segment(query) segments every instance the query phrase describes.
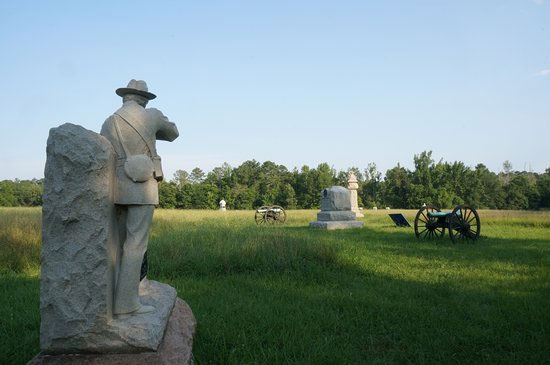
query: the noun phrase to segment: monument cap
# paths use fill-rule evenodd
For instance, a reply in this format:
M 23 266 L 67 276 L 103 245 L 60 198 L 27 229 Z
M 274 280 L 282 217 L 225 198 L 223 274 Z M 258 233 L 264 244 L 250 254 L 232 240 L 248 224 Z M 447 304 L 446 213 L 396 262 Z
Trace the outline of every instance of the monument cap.
M 144 97 L 150 100 L 157 98 L 155 94 L 149 92 L 146 82 L 143 80 L 139 80 L 131 79 L 126 88 L 119 88 L 116 90 L 116 94 L 122 97 L 127 94 L 136 94 Z

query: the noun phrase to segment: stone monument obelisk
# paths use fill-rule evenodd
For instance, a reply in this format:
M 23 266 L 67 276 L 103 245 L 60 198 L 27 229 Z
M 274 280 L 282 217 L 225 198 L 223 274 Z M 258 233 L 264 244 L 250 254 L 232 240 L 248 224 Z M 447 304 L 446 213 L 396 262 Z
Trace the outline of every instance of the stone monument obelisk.
M 348 176 L 348 189 L 350 192 L 350 199 L 351 209 L 355 214 L 356 218 L 360 218 L 365 216 L 360 212 L 358 204 L 358 197 L 357 192 L 359 185 L 358 186 L 358 181 L 356 175 L 352 172 L 350 172 Z

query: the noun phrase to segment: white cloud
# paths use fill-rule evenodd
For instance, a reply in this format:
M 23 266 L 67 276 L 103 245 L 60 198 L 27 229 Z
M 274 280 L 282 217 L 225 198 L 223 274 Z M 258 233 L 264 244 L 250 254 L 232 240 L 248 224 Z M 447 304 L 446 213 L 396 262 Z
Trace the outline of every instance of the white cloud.
M 542 77 L 546 76 L 550 76 L 550 69 L 544 69 L 540 71 L 535 75 L 539 76 L 543 76 Z
M 538 5 L 542 5 L 544 2 L 544 0 L 533 0 L 534 3 Z

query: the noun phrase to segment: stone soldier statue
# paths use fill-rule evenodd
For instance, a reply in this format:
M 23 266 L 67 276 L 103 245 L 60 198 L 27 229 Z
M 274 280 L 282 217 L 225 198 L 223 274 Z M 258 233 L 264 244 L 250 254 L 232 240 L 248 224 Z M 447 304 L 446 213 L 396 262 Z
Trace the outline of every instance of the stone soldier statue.
M 158 183 L 163 177 L 160 159 L 156 151 L 156 140 L 174 141 L 179 135 L 176 125 L 168 120 L 159 110 L 152 108 L 145 108 L 149 100 L 153 99 L 157 96 L 149 92 L 145 81 L 132 79 L 126 88 L 118 88 L 115 93 L 123 98 L 123 106 L 104 121 L 101 132 L 112 144 L 117 155 L 116 178 L 114 189 L 114 199 L 116 205 L 120 239 L 118 272 L 115 292 L 113 314 L 144 313 L 155 310 L 152 306 L 141 305 L 139 298 L 140 273 L 143 256 L 147 249 L 149 230 L 153 215 L 154 208 L 158 203 Z

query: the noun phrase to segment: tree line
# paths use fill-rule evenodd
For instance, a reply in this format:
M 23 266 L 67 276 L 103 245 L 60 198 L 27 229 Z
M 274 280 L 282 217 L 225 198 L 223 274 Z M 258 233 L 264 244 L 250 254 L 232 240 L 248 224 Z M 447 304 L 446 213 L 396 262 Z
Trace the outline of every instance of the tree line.
M 494 173 L 481 163 L 472 168 L 461 162 L 433 161 L 431 150 L 414 156 L 414 169 L 410 170 L 399 165 L 387 170 L 384 177 L 375 164 L 370 162 L 364 170 L 354 167 L 338 171 L 323 162 L 314 168 L 305 165 L 299 169 L 290 169 L 270 161 L 262 162 L 249 160 L 234 168 L 225 163 L 207 173 L 198 167 L 189 172 L 179 169 L 170 181 L 164 181 L 159 184 L 159 205 L 163 208 L 194 209 L 216 209 L 220 200 L 224 198 L 229 209 L 252 209 L 264 205 L 278 205 L 291 209 L 310 209 L 319 207 L 321 190 L 332 185 L 347 186 L 348 173 L 353 172 L 359 180 L 358 198 L 359 205 L 367 208 L 388 206 L 394 208 L 416 209 L 425 203 L 443 208 L 451 208 L 458 204 L 466 203 L 478 208 L 501 209 L 528 209 L 533 210 L 550 208 L 550 168 L 541 174 L 524 171 L 514 171 L 508 161 L 504 162 L 502 172 Z M 42 204 L 42 180 L 0 181 L 0 206 L 38 206 Z

